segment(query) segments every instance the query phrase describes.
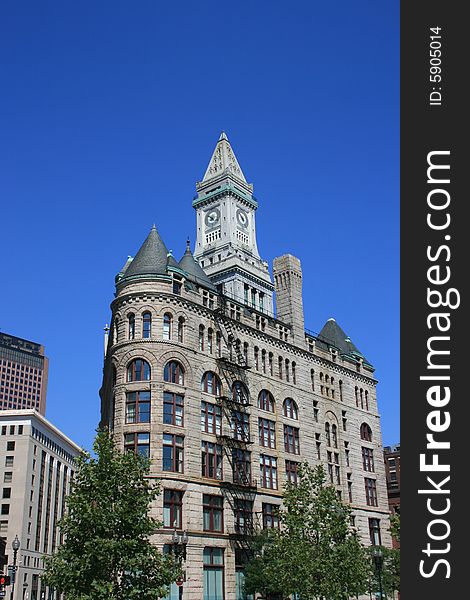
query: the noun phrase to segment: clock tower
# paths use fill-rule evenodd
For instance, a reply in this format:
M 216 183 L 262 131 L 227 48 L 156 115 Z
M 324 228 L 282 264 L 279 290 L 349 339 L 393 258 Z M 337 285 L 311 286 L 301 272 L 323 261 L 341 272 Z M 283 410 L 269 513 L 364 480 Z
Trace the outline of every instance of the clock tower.
M 258 206 L 257 202 L 253 195 L 253 184 L 248 184 L 226 135 L 222 131 L 202 181 L 196 184 L 196 194 L 193 203 L 197 216 L 197 236 L 194 256 L 215 285 L 227 296 L 269 315 L 273 315 L 273 287 L 267 263 L 260 258 L 256 240 L 255 212 Z

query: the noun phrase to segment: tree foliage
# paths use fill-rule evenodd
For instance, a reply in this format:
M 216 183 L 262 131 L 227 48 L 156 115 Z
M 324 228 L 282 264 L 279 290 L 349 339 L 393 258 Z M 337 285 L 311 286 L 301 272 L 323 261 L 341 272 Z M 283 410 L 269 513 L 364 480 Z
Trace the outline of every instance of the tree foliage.
M 299 468 L 299 480 L 297 485 L 287 484 L 283 499 L 284 507 L 280 512 L 281 529 L 262 532 L 256 541 L 254 558 L 246 567 L 245 589 L 249 593 L 259 592 L 264 595 L 280 594 L 283 598 L 295 593 L 303 600 L 322 598 L 329 600 L 344 600 L 365 592 L 368 586 L 369 560 L 365 551 L 350 525 L 351 509 L 338 499 L 335 489 L 327 484 L 324 469 L 320 466 L 313 468 L 306 463 Z
M 163 556 L 150 541 L 150 537 L 161 524 L 149 516 L 150 505 L 159 493 L 158 486 L 152 484 L 148 478 L 149 464 L 147 460 L 133 453 L 122 453 L 116 449 L 113 441 L 108 431 L 100 430 L 93 445 L 96 459 L 84 452 L 77 460 L 77 468 L 72 490 L 66 501 L 67 508 L 66 513 L 59 523 L 60 531 L 66 538 L 52 557 L 44 557 L 45 567 L 43 580 L 46 585 L 65 593 L 69 600 L 155 600 L 165 595 L 169 586 L 180 574 L 179 568 L 172 556 Z

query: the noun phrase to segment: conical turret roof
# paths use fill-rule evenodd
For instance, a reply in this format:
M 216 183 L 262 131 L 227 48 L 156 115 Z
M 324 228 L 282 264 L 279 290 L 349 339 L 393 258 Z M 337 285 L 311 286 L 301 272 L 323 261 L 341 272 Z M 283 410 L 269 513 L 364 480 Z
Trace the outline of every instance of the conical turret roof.
M 125 278 L 137 276 L 152 275 L 165 275 L 167 271 L 168 257 L 168 251 L 157 230 L 154 224 L 151 231 L 134 258 L 125 271 L 124 276 Z
M 186 250 L 179 263 L 179 267 L 188 275 L 188 279 L 196 283 L 212 290 L 216 291 L 216 288 L 202 268 L 194 258 L 190 248 L 190 244 L 188 239 Z
M 316 345 L 321 348 L 327 350 L 331 347 L 338 349 L 341 354 L 357 358 L 362 358 L 365 363 L 370 364 L 349 337 L 333 318 L 330 318 L 323 327 L 316 340 Z

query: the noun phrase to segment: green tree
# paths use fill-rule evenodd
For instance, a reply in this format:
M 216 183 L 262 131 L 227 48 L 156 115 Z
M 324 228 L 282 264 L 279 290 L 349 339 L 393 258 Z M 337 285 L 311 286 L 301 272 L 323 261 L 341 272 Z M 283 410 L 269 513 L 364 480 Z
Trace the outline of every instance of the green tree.
M 350 525 L 351 509 L 339 500 L 334 487 L 327 485 L 324 471 L 321 466 L 313 468 L 306 463 L 299 468 L 297 485 L 287 484 L 283 499 L 284 507 L 280 512 L 281 529 L 262 533 L 255 544 L 255 556 L 246 569 L 245 588 L 248 593 L 279 594 L 282 598 L 295 593 L 303 600 L 322 598 L 329 600 L 345 600 L 353 596 L 359 595 L 367 590 L 369 570 L 367 554 Z
M 67 511 L 59 524 L 61 533 L 65 536 L 64 542 L 52 557 L 44 557 L 45 567 L 43 580 L 46 585 L 65 593 L 69 600 L 155 600 L 165 595 L 169 586 L 180 574 L 180 569 L 172 556 L 163 556 L 150 541 L 150 536 L 161 525 L 149 516 L 150 505 L 159 494 L 159 488 L 148 479 L 149 461 L 133 453 L 122 453 L 116 449 L 111 435 L 106 430 L 99 430 L 93 446 L 96 459 L 84 452 L 77 460 L 77 468 L 72 490 L 67 499 Z

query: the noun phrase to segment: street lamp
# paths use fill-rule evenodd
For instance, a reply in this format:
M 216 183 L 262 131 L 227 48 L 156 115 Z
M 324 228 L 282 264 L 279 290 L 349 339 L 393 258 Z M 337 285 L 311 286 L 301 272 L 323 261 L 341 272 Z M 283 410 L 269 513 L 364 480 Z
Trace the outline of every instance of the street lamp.
M 188 535 L 187 531 L 183 531 L 182 533 L 178 533 L 175 527 L 172 536 L 172 548 L 175 555 L 181 566 L 184 559 L 186 561 L 186 547 L 188 543 Z M 176 582 L 179 587 L 179 600 L 182 600 L 183 596 L 183 584 L 184 578 L 181 578 Z
M 12 543 L 13 555 L 12 578 L 11 592 L 10 596 L 10 600 L 13 600 L 16 577 L 17 563 L 17 554 L 20 547 L 20 542 L 17 535 L 16 536 Z
M 373 555 L 375 566 L 376 573 L 378 578 L 380 595 L 380 600 L 383 600 L 382 578 L 383 556 L 381 549 L 376 547 L 373 551 Z

